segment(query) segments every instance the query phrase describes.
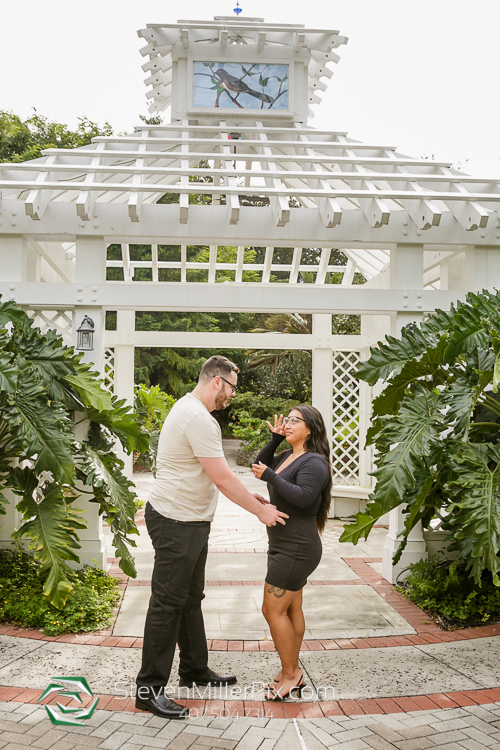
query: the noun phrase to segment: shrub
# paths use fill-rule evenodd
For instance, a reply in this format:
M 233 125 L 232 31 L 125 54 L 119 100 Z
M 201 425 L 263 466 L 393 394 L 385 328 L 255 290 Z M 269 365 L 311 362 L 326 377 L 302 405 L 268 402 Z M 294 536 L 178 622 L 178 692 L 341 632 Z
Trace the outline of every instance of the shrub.
M 112 611 L 120 598 L 119 581 L 100 569 L 86 566 L 68 575 L 73 586 L 64 606 L 60 609 L 53 606 L 43 592 L 43 588 L 46 575 L 41 573 L 41 566 L 33 556 L 20 549 L 13 552 L 6 550 L 0 550 L 0 621 L 16 623 L 28 628 L 42 630 L 47 635 L 56 636 L 69 632 L 85 632 L 99 630 L 110 625 Z
M 435 557 L 428 561 L 423 560 L 409 566 L 411 573 L 400 586 L 399 590 L 403 591 L 406 599 L 409 599 L 431 616 L 435 617 L 445 628 L 450 629 L 480 622 L 485 622 L 500 617 L 500 589 L 494 585 L 490 571 L 483 572 L 480 584 L 475 583 L 466 568 L 466 561 L 458 559 L 453 561 L 443 560 Z

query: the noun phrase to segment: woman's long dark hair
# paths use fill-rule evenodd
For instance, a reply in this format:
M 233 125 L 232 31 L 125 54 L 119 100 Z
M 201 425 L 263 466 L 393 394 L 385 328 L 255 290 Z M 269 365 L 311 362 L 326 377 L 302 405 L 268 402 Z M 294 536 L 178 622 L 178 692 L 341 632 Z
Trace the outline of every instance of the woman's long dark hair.
M 307 427 L 310 431 L 310 435 L 305 442 L 304 446 L 307 451 L 317 453 L 325 459 L 328 467 L 328 480 L 322 492 L 322 501 L 316 517 L 318 530 L 322 532 L 325 526 L 331 502 L 332 476 L 330 454 L 330 448 L 324 421 L 322 415 L 315 407 L 306 404 L 302 404 L 294 407 L 291 411 L 298 410 L 301 414 Z

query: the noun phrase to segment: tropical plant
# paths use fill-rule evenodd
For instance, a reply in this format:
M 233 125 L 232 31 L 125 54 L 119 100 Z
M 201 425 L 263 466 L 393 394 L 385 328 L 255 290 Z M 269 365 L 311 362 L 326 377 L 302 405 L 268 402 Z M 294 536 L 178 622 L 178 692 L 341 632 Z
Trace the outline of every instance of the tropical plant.
M 149 456 L 152 473 L 156 477 L 156 459 L 160 432 L 167 416 L 175 402 L 174 398 L 160 390 L 159 386 L 153 386 L 148 388 L 143 385 L 136 386 L 135 401 L 135 408 L 137 417 L 141 422 L 146 432 L 149 436 Z
M 0 302 L 0 513 L 6 514 L 6 489 L 21 497 L 16 507 L 25 520 L 13 535 L 15 539 L 27 538 L 36 558 L 41 562 L 41 574 L 45 574 L 44 593 L 55 607 L 62 607 L 73 587 L 68 562 L 78 563 L 78 530 L 86 527 L 84 515 L 73 505 L 79 496 L 87 495 L 90 502 L 97 503 L 113 533 L 113 543 L 123 571 L 135 578 L 134 562 L 127 545 L 136 546 L 130 535 L 138 533 L 134 521 L 134 485 L 122 475 L 123 463 L 116 455 L 114 444 L 118 438 L 126 452 L 147 450 L 149 440 L 129 407 L 103 389 L 101 380 L 72 348 L 66 346 L 53 329 L 43 334 L 13 302 Z M 82 423 L 89 422 L 86 438 L 80 442 L 75 439 L 75 421 Z
M 484 291 L 480 294 L 469 293 L 464 303 L 460 302 L 448 312 L 436 311 L 420 326 L 414 324 L 403 329 L 401 338 L 387 336 L 386 341 L 371 349 L 371 358 L 359 366 L 358 377 L 371 385 L 382 379 L 388 384 L 373 403 L 373 423 L 366 442 L 376 447 L 376 486 L 364 513 L 357 513 L 356 522 L 345 528 L 341 540 L 355 543 L 362 537 L 366 538 L 378 518 L 400 505 L 407 518 L 395 562 L 399 559 L 411 529 L 420 522 L 427 528 L 436 517 L 442 521 L 442 529 L 449 532 L 450 548 L 465 561 L 470 574 L 479 584 L 483 570 L 490 571 L 495 585 L 500 586 L 500 392 L 500 293 Z

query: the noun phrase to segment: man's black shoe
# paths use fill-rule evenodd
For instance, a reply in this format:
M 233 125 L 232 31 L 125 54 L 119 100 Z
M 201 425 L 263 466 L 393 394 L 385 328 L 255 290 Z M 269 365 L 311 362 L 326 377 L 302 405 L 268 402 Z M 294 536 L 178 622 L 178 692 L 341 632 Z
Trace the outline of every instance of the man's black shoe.
M 190 688 L 197 686 L 212 686 L 214 687 L 224 685 L 231 685 L 237 683 L 237 677 L 233 675 L 219 675 L 211 669 L 207 667 L 204 673 L 196 677 L 190 678 L 180 678 L 178 686 Z
M 186 707 L 176 703 L 168 698 L 162 693 L 155 696 L 154 691 L 150 691 L 148 697 L 136 698 L 135 707 L 141 710 L 150 712 L 157 716 L 167 719 L 185 719 L 189 717 L 189 711 Z

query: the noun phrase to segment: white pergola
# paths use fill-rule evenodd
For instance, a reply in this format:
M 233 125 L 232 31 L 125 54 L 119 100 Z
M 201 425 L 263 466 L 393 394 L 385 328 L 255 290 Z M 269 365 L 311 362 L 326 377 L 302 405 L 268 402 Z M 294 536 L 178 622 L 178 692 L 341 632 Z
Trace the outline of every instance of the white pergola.
M 134 347 L 169 347 L 310 349 L 313 363 L 313 401 L 332 428 L 335 513 L 346 516 L 361 507 L 370 489 L 371 453 L 362 449 L 370 415 L 371 389 L 352 377 L 359 358 L 367 358 L 369 346 L 436 308 L 447 308 L 470 291 L 500 285 L 500 181 L 473 177 L 452 169 L 450 164 L 405 156 L 392 145 L 354 141 L 344 132 L 317 130 L 307 124 L 333 73 L 330 66 L 340 61 L 337 51 L 348 40 L 336 31 L 308 29 L 300 25 L 266 24 L 263 19 L 215 17 L 214 21 L 180 21 L 176 24 L 152 24 L 139 31 L 151 114 L 170 110 L 170 124 L 141 124 L 129 135 L 95 138 L 91 145 L 75 149 L 47 149 L 41 158 L 26 163 L 0 164 L 0 295 L 28 309 L 41 327 L 56 327 L 70 342 L 86 313 L 96 322 L 95 350 L 89 358 L 107 377 L 111 390 L 133 403 Z M 136 310 L 300 312 L 313 314 L 312 335 L 151 332 L 134 331 Z M 243 108 L 236 93 L 221 96 L 218 106 L 194 106 L 194 67 L 203 61 L 231 69 L 236 65 L 288 65 L 287 108 L 261 108 L 262 100 Z M 425 553 L 425 540 L 416 529 L 397 570 L 390 570 L 402 518 L 396 510 L 391 515 L 384 556 L 384 575 L 392 581 L 395 572 Z M 82 559 L 107 559 L 95 508 L 89 505 L 89 523 Z M 361 336 L 340 336 L 331 334 L 333 314 L 361 315 Z M 133 244 L 151 245 L 151 261 L 135 261 Z M 245 262 L 245 248 L 265 248 L 262 264 Z M 117 331 L 105 331 L 105 312 L 118 310 Z M 193 262 L 192 248 L 210 246 L 207 263 Z M 6 540 L 18 520 L 13 507 L 2 532 Z M 211 205 L 191 205 L 189 195 L 211 195 Z M 107 246 L 121 245 L 121 260 L 107 260 Z M 163 246 L 178 246 L 178 260 L 164 260 Z M 348 260 L 342 267 L 331 262 L 333 249 L 341 250 Z M 108 281 L 107 268 L 121 268 L 124 281 Z M 317 249 L 317 264 L 304 263 L 304 249 Z M 169 192 L 179 195 L 178 203 L 162 204 L 156 201 Z M 289 248 L 290 263 L 279 262 L 275 248 Z M 133 280 L 138 268 L 148 269 L 149 281 Z M 246 271 L 257 271 L 261 281 L 249 283 L 244 280 Z M 352 284 L 356 271 L 368 281 L 362 285 Z M 164 281 L 166 270 L 175 271 L 178 281 Z M 192 281 L 192 271 L 204 271 L 204 281 Z M 331 273 L 343 274 L 340 284 L 329 283 Z M 230 263 L 219 249 L 233 247 Z M 231 281 L 216 283 L 222 271 Z

